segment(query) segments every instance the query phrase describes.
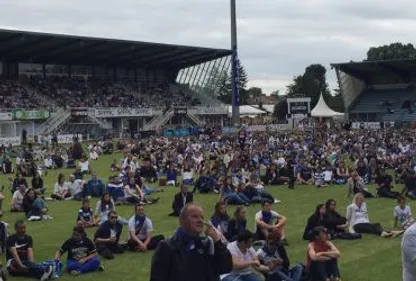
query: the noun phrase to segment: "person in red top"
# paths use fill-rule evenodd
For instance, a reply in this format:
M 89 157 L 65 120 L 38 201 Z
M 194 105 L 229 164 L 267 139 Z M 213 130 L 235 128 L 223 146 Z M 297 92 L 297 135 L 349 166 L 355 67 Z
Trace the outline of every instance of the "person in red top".
M 311 279 L 315 281 L 341 281 L 340 276 L 337 259 L 340 257 L 340 252 L 331 241 L 329 241 L 325 228 L 321 226 L 316 226 L 313 231 L 313 240 L 308 244 L 307 253 L 307 257 L 306 266 L 308 267 Z

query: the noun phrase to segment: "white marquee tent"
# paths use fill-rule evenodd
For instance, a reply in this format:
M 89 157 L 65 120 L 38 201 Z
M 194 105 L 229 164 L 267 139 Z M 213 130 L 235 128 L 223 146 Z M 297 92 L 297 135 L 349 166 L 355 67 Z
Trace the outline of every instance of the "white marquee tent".
M 240 115 L 241 116 L 254 116 L 266 114 L 266 112 L 262 110 L 261 110 L 249 105 L 244 105 L 239 107 Z M 229 106 L 229 114 L 233 113 L 232 112 L 232 106 Z
M 324 99 L 322 94 L 321 94 L 318 102 L 314 108 L 312 109 L 311 114 L 312 117 L 329 117 L 342 116 L 345 114 L 343 113 L 337 112 L 331 109 L 326 103 Z

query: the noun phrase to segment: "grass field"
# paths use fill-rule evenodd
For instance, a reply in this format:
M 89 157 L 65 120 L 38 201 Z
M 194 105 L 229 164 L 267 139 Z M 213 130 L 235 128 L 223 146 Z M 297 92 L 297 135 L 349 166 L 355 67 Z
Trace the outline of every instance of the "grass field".
M 371 235 L 367 235 L 360 240 L 335 242 L 342 254 L 339 264 L 343 281 L 387 280 L 396 281 L 401 280 L 400 238 L 392 239 L 384 239 Z M 335 198 L 338 202 L 338 209 L 343 215 L 347 205 L 351 203 L 351 199 L 346 197 L 346 188 L 338 186 L 324 189 L 319 189 L 308 187 L 299 187 L 294 190 L 290 190 L 285 187 L 269 187 L 268 191 L 283 201 L 273 206 L 274 210 L 288 217 L 286 232 L 290 246 L 286 248 L 292 263 L 300 262 L 304 263 L 307 243 L 301 239 L 307 219 L 313 212 L 317 203 L 323 203 L 330 198 Z M 55 252 L 62 242 L 70 236 L 80 203 L 73 201 L 48 202 L 50 214 L 55 220 L 36 222 L 27 222 L 27 233 L 33 236 L 35 259 L 39 261 L 50 259 L 54 257 Z M 106 270 L 102 273 L 94 273 L 76 278 L 80 280 L 91 280 L 98 277 L 100 281 L 114 280 L 127 281 L 136 281 L 149 280 L 149 274 L 152 252 L 146 253 L 126 253 L 111 261 L 103 261 Z M 177 219 L 166 216 L 169 212 L 173 195 L 177 192 L 177 188 L 167 188 L 164 193 L 159 193 L 161 199 L 159 204 L 145 207 L 147 215 L 152 219 L 156 234 L 171 235 L 177 227 Z M 392 228 L 394 222 L 392 216 L 396 201 L 391 199 L 373 199 L 368 202 L 371 222 L 379 222 L 386 228 Z M 101 157 L 99 161 L 91 164 L 101 178 L 106 180 L 111 173 L 109 167 L 112 160 L 121 158 L 121 154 Z M 205 208 L 205 217 L 210 217 L 213 211 L 213 207 L 219 195 L 203 195 L 197 194 L 194 200 Z M 5 213 L 3 219 L 12 225 L 15 220 L 24 218 L 24 214 L 8 213 L 11 197 L 11 193 L 5 190 L 6 200 L 4 204 Z M 50 194 L 59 172 L 63 172 L 67 177 L 73 170 L 63 170 L 61 171 L 51 171 L 44 180 Z M 248 206 L 248 217 L 249 229 L 253 230 L 254 220 L 254 213 L 260 209 L 259 205 Z M 133 215 L 133 206 L 118 206 L 117 210 L 120 215 L 127 218 Z M 75 278 L 65 274 L 60 280 L 67 280 Z M 227 211 L 231 216 L 235 207 L 229 206 Z M 127 238 L 127 229 L 123 229 L 122 239 Z M 7 184 L 6 176 L 1 176 L 2 183 Z M 91 208 L 95 207 L 96 199 L 92 200 Z M 94 230 L 88 230 L 90 238 Z

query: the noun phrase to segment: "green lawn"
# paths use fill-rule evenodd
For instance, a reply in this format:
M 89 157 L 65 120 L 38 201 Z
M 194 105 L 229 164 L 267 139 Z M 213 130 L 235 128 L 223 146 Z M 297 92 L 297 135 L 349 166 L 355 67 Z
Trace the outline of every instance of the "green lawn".
M 362 280 L 401 280 L 400 238 L 392 239 L 384 239 L 369 235 L 360 240 L 350 241 L 335 241 L 342 254 L 339 262 L 343 281 Z M 338 186 L 324 189 L 301 187 L 291 190 L 285 187 L 269 187 L 268 191 L 282 200 L 282 203 L 274 205 L 274 210 L 288 217 L 286 232 L 290 245 L 287 249 L 292 263 L 304 262 L 307 243 L 301 239 L 308 216 L 312 214 L 317 203 L 323 203 L 329 198 L 337 198 L 339 211 L 344 215 L 346 206 L 351 203 L 351 199 L 346 197 L 346 188 Z M 27 222 L 27 232 L 34 237 L 34 247 L 35 259 L 39 261 L 53 258 L 55 252 L 62 242 L 70 236 L 80 203 L 73 201 L 47 202 L 50 209 L 50 215 L 54 217 L 53 221 Z M 104 273 L 95 273 L 79 277 L 80 280 L 90 280 L 98 275 L 101 281 L 114 280 L 127 281 L 148 280 L 152 253 L 128 253 L 118 256 L 113 261 L 103 261 L 106 269 Z M 146 213 L 152 219 L 156 234 L 162 233 L 166 236 L 172 235 L 177 226 L 177 219 L 166 216 L 169 212 L 173 195 L 177 192 L 177 188 L 170 188 L 159 194 L 161 199 L 159 204 L 146 207 Z M 385 227 L 390 229 L 393 225 L 393 208 L 396 204 L 396 200 L 380 199 L 371 199 L 368 204 L 372 222 L 379 222 Z M 97 162 L 93 162 L 92 166 L 105 181 L 111 173 L 109 167 L 112 160 L 121 158 L 121 153 L 110 156 L 104 156 Z M 218 195 L 202 195 L 196 194 L 195 201 L 203 206 L 207 218 L 212 215 L 213 207 L 218 198 Z M 6 198 L 4 220 L 12 225 L 15 220 L 24 218 L 23 214 L 8 213 L 11 197 L 10 192 L 5 191 Z M 60 171 L 51 171 L 44 179 L 50 193 Z M 259 210 L 259 204 L 248 207 L 248 220 L 250 229 L 253 229 L 254 219 L 254 213 Z M 133 207 L 121 206 L 117 208 L 119 215 L 128 218 L 133 215 Z M 61 279 L 68 280 L 74 278 L 65 274 Z M 63 170 L 64 175 L 69 175 L 73 170 Z M 228 210 L 229 214 L 233 213 L 234 207 L 230 206 Z M 128 235 L 125 228 L 123 234 L 123 240 Z M 2 176 L 2 182 L 7 184 L 7 178 Z M 87 231 L 91 238 L 94 230 Z M 96 200 L 91 205 L 94 209 Z

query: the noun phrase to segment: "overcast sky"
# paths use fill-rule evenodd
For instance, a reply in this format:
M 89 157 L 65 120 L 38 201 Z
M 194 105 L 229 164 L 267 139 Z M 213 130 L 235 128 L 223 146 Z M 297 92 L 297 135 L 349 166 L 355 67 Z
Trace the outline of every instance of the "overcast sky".
M 397 41 L 413 43 L 416 36 L 414 29 L 416 4 L 416 0 L 346 0 L 237 0 L 239 56 L 249 75 L 250 85 L 263 88 L 266 93 L 276 90 L 283 92 L 293 76 L 303 73 L 305 66 L 314 63 L 320 63 L 327 67 L 330 87 L 336 86 L 335 74 L 329 68 L 330 63 L 364 59 L 368 47 Z M 229 0 L 92 0 L 0 0 L 0 27 L 36 31 L 148 41 L 222 48 L 230 48 Z

